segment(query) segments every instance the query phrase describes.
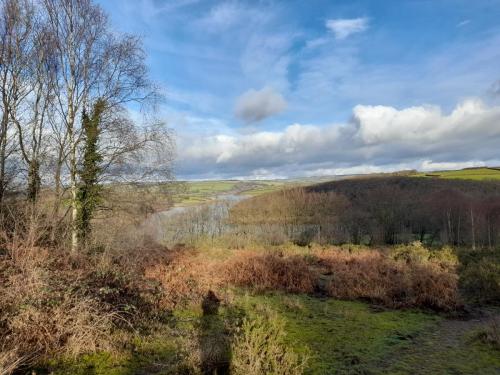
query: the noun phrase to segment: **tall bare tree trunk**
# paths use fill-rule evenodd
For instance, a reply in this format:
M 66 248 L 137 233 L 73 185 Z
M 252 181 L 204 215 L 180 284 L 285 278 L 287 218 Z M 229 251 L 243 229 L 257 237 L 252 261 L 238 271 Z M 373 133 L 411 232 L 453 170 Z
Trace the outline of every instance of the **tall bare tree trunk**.
M 8 104 L 3 97 L 3 112 L 0 127 L 0 213 L 2 209 L 3 200 L 6 188 L 6 169 L 7 147 L 7 132 L 9 115 L 8 108 Z
M 71 253 L 77 253 L 79 244 L 78 241 L 78 233 L 77 222 L 78 214 L 77 195 L 78 191 L 77 180 L 77 146 L 74 131 L 74 127 L 75 117 L 72 105 L 70 103 L 68 114 L 68 133 L 70 144 L 69 166 L 71 202 Z M 71 88 L 69 93 L 72 93 Z
M 6 177 L 5 173 L 6 161 L 6 142 L 7 144 L 6 123 L 4 126 L 4 119 L 2 119 L 1 129 L 0 132 L 1 136 L 0 141 L 0 213 L 2 209 L 1 209 L 3 201 L 6 185 Z M 3 116 L 5 118 L 5 112 Z

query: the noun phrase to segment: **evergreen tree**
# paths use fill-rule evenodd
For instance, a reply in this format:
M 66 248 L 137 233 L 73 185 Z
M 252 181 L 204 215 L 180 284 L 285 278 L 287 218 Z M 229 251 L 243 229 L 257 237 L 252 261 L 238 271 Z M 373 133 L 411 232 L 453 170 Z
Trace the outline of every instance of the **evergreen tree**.
M 84 109 L 82 117 L 83 140 L 84 144 L 82 165 L 79 171 L 80 182 L 77 197 L 78 206 L 77 227 L 79 237 L 83 240 L 87 237 L 91 230 L 90 222 L 99 203 L 100 199 L 101 187 L 99 183 L 99 178 L 102 171 L 101 163 L 102 161 L 102 156 L 99 152 L 98 147 L 100 132 L 100 127 L 102 116 L 106 104 L 104 100 L 98 99 L 93 106 L 93 110 L 90 116 Z

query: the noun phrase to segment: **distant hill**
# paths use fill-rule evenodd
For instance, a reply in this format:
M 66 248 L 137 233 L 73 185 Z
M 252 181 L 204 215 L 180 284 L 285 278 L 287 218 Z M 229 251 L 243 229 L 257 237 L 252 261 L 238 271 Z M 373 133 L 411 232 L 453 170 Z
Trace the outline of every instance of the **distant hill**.
M 419 172 L 411 175 L 413 176 L 418 177 L 440 178 L 447 179 L 456 179 L 479 180 L 500 180 L 500 167 L 478 167 L 476 168 L 467 168 L 459 170 L 450 170 L 427 172 Z

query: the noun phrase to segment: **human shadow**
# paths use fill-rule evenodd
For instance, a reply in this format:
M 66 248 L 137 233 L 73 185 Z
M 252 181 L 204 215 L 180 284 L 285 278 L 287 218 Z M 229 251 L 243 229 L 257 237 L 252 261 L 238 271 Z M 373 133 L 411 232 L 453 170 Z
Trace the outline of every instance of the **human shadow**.
M 231 350 L 229 336 L 224 323 L 219 314 L 220 299 L 216 296 L 214 292 L 210 290 L 204 298 L 202 304 L 203 315 L 202 315 L 199 333 L 199 344 L 201 355 L 201 372 L 205 375 L 225 375 L 230 374 Z

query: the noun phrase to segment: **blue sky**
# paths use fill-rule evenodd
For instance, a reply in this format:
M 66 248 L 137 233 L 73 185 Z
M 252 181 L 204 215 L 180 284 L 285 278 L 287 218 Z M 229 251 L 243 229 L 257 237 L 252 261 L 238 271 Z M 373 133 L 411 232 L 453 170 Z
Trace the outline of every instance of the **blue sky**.
M 262 178 L 386 171 L 407 168 L 436 169 L 500 163 L 500 87 L 500 0 L 471 0 L 256 1 L 147 0 L 99 0 L 100 5 L 109 13 L 112 26 L 118 31 L 143 35 L 151 76 L 160 86 L 165 98 L 158 113 L 177 133 L 177 152 L 176 171 L 179 178 Z

